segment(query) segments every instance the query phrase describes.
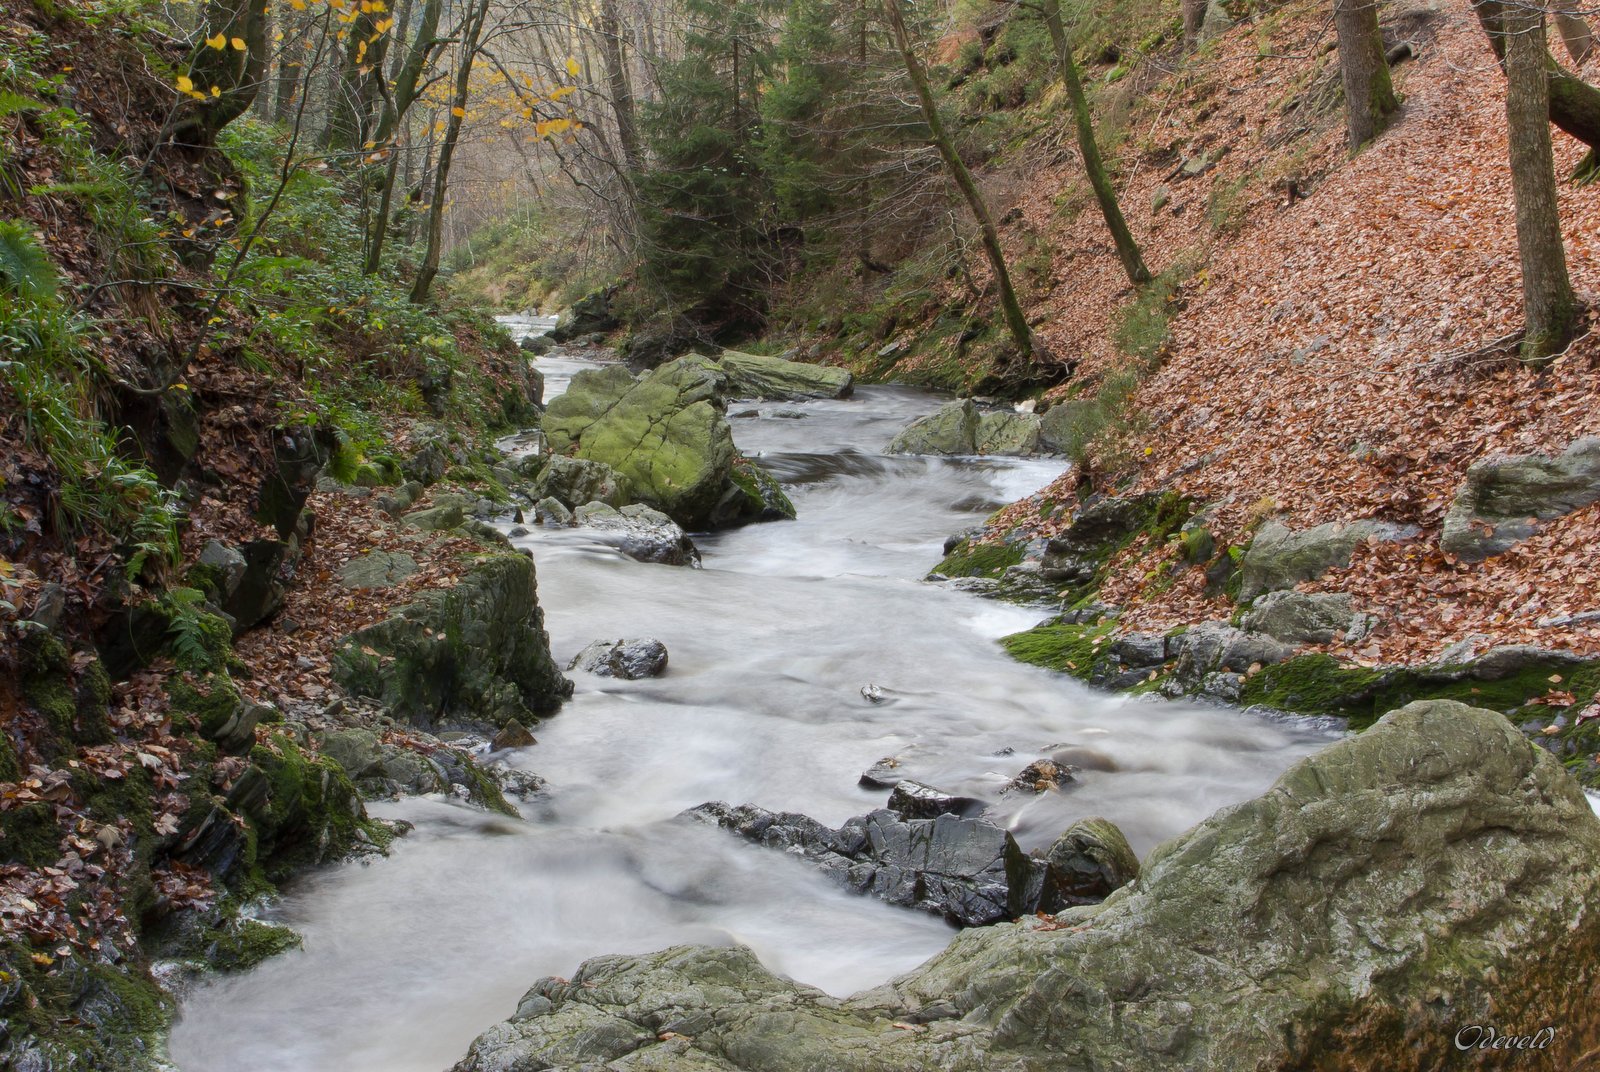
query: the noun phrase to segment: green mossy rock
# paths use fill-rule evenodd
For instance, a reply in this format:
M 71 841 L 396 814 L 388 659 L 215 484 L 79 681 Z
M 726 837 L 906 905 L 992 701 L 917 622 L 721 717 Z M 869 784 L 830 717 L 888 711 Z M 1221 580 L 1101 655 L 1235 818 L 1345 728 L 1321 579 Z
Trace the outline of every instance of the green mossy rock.
M 396 716 L 428 728 L 444 722 L 485 723 L 500 727 L 514 719 L 528 725 L 557 710 L 573 689 L 552 659 L 537 596 L 533 559 L 508 553 L 480 558 L 456 587 L 422 592 L 414 603 L 396 609 L 390 618 L 366 627 L 346 639 L 333 657 L 333 678 L 349 692 L 381 701 Z
M 1036 919 L 962 932 L 942 955 L 880 987 L 841 1001 L 774 975 L 748 949 L 688 947 L 590 960 L 570 978 L 536 982 L 512 1019 L 481 1034 L 455 1072 L 532 1072 L 536 1069 L 622 1067 L 678 1072 L 809 1072 L 824 1068 L 861 1072 L 1060 1072 L 1067 1069 L 1175 1069 L 1232 1072 L 1242 1069 L 1417 1070 L 1455 1067 L 1465 1059 L 1452 1040 L 1464 1024 L 1494 1024 L 1516 1033 L 1557 1025 L 1548 1050 L 1526 1053 L 1529 1068 L 1570 1069 L 1600 1042 L 1600 1016 L 1591 1000 L 1600 938 L 1600 820 L 1556 759 L 1534 748 L 1498 714 L 1451 702 L 1428 702 L 1391 713 L 1369 733 L 1345 739 L 1294 765 L 1264 795 L 1220 812 L 1149 854 L 1137 883 L 1118 889 L 1103 905 L 1069 909 L 1047 925 Z
M 932 414 L 912 422 L 897 435 L 885 451 L 892 454 L 1028 456 L 1041 450 L 1041 418 L 1034 414 L 982 409 L 971 399 L 960 399 L 948 403 Z
M 727 396 L 731 398 L 752 399 L 768 401 L 795 401 L 848 398 L 853 389 L 853 375 L 844 369 L 728 350 L 717 356 L 717 363 L 728 376 Z
M 1417 536 L 1419 529 L 1369 519 L 1345 523 L 1328 523 L 1304 530 L 1292 530 L 1274 520 L 1266 523 L 1251 542 L 1241 562 L 1242 582 L 1238 599 L 1247 603 L 1265 592 L 1291 588 L 1301 581 L 1317 579 L 1331 569 L 1348 566 L 1355 548 L 1368 540 L 1397 541 Z

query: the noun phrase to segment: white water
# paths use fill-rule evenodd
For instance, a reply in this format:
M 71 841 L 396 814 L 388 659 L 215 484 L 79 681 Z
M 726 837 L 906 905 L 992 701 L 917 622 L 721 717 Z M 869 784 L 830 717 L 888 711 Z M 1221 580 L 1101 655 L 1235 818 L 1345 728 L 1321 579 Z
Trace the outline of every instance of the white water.
M 171 1051 L 182 1072 L 440 1072 L 459 1058 L 474 1035 L 512 1012 L 521 993 L 543 974 L 570 974 L 584 958 L 692 942 L 745 942 L 773 969 L 841 995 L 886 980 L 942 949 L 953 932 L 937 919 L 844 893 L 794 859 L 673 818 L 680 810 L 714 798 L 804 812 L 831 824 L 881 805 L 887 793 L 857 787 L 858 774 L 883 755 L 903 755 L 907 775 L 997 801 L 992 815 L 1029 847 L 1045 845 L 1072 819 L 1098 813 L 1119 822 L 1140 854 L 1223 805 L 1251 796 L 1326 736 L 1207 707 L 1114 698 L 1009 660 L 992 641 L 1044 615 L 921 582 L 945 535 L 971 526 L 997 505 L 1037 489 L 1061 471 L 1057 462 L 888 458 L 878 453 L 901 425 L 939 404 L 929 393 L 894 387 L 860 389 L 856 401 L 731 406 L 737 440 L 785 480 L 801 518 L 700 539 L 704 570 L 634 563 L 575 529 L 529 536 L 556 656 L 563 661 L 596 637 L 657 636 L 670 648 L 670 670 L 657 681 L 622 682 L 578 676 L 576 697 L 536 731 L 541 743 L 514 758 L 550 781 L 550 793 L 518 822 L 430 799 L 372 808 L 418 824 L 384 861 L 331 868 L 297 883 L 275 914 L 304 934 L 306 946 L 240 976 L 212 980 L 187 998 Z M 1093 747 L 1115 760 L 1116 772 L 1086 772 L 1067 793 L 999 798 L 1000 786 L 1035 757 L 1065 742 Z M 538 362 L 557 391 L 581 362 L 554 356 Z M 888 697 L 874 706 L 859 691 L 871 682 Z

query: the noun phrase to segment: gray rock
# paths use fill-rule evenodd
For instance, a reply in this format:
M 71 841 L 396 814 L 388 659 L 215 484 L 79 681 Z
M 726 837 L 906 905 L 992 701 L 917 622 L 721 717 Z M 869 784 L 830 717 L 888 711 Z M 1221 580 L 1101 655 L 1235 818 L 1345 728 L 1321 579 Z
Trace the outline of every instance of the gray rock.
M 521 723 L 513 719 L 500 729 L 491 740 L 491 749 L 500 750 L 529 747 L 537 744 L 536 738 Z
M 800 401 L 814 399 L 838 399 L 850 397 L 853 387 L 853 375 L 845 369 L 787 360 L 781 358 L 749 354 L 728 350 L 721 353 L 716 360 L 728 376 L 727 397 L 757 399 L 768 401 Z
M 535 507 L 536 518 L 541 524 L 563 526 L 568 526 L 573 523 L 574 515 L 568 507 L 556 498 L 547 496 L 538 500 Z
M 412 506 L 422 494 L 423 485 L 415 481 L 410 481 L 390 491 L 376 495 L 373 502 L 379 509 L 393 517 L 397 517 Z
M 383 750 L 377 735 L 369 730 L 357 728 L 331 732 L 325 735 L 320 746 L 320 751 L 336 763 L 354 780 L 359 780 L 370 775 L 380 769 L 383 758 Z
M 905 779 L 895 785 L 887 803 L 887 809 L 903 819 L 931 819 L 943 814 L 963 816 L 972 816 L 984 810 L 984 802 L 976 798 L 950 793 L 924 783 Z
M 1600 1040 L 1600 1022 L 1582 985 L 1600 942 L 1600 822 L 1566 770 L 1495 713 L 1438 700 L 1414 704 L 1294 765 L 1263 796 L 1225 809 L 1146 856 L 1138 881 L 1115 892 L 1101 905 L 1067 910 L 1048 923 L 1030 920 L 962 933 L 943 954 L 885 985 L 843 1001 L 772 974 L 749 949 L 688 947 L 591 960 L 566 979 L 542 979 L 522 1002 L 529 1018 L 497 1025 L 478 1038 L 455 1072 L 526 1072 L 533 1069 L 614 1067 L 669 1072 L 798 1072 L 846 1068 L 859 1072 L 1060 1072 L 1067 1069 L 1182 1069 L 1196 1072 L 1304 1068 L 1338 1070 L 1454 1068 L 1467 1061 L 1453 1041 L 1463 1024 L 1494 1024 L 1513 1032 L 1558 1025 L 1547 1050 L 1527 1053 L 1530 1068 L 1573 1069 Z M 1500 1067 L 1486 1051 L 1481 1066 Z
M 575 508 L 590 502 L 600 502 L 615 507 L 627 501 L 627 493 L 622 480 L 613 468 L 602 462 L 554 455 L 534 484 L 534 494 L 540 499 L 553 499 L 568 507 Z
M 404 514 L 401 521 L 408 526 L 426 532 L 449 531 L 460 527 L 466 522 L 466 515 L 462 506 L 452 503 L 410 511 Z
M 892 789 L 906 779 L 901 757 L 890 756 L 882 758 L 861 774 L 858 780 L 858 785 L 864 788 L 879 789 Z
M 1293 591 L 1274 591 L 1261 596 L 1241 618 L 1241 624 L 1244 629 L 1269 635 L 1288 644 L 1324 644 L 1349 633 L 1357 620 L 1349 593 L 1306 594 Z
M 522 350 L 535 356 L 541 356 L 550 352 L 554 345 L 547 334 L 524 336 L 519 345 Z
M 1011 456 L 1032 456 L 1040 452 L 1040 417 L 1033 413 L 1022 413 L 1006 410 L 981 413 L 975 433 L 975 453 L 982 455 Z
M 982 409 L 973 399 L 960 399 L 946 404 L 934 413 L 914 421 L 897 435 L 885 451 L 891 454 L 956 455 L 1032 455 L 1040 450 L 1040 419 L 1036 414 Z
M 899 905 L 937 914 L 960 926 L 982 926 L 1033 911 L 1042 892 L 1046 864 L 1023 853 L 1009 833 L 985 821 L 943 814 L 931 819 L 902 820 L 886 808 L 849 820 L 836 831 L 804 815 L 771 812 L 749 805 L 734 808 L 713 802 L 684 813 L 695 820 L 713 823 L 760 844 L 803 856 L 845 887 Z
M 1305 530 L 1292 530 L 1274 520 L 1264 524 L 1250 544 L 1241 562 L 1242 578 L 1239 600 L 1248 603 L 1264 592 L 1290 588 L 1302 581 L 1315 580 L 1331 569 L 1348 566 L 1355 548 L 1368 540 L 1399 541 L 1413 538 L 1421 532 L 1416 527 L 1369 520 L 1344 523 L 1328 523 Z
M 219 596 L 225 600 L 233 595 L 238 589 L 248 568 L 245 557 L 239 550 L 213 538 L 204 546 L 198 560 L 199 564 L 217 571 L 220 587 Z
M 66 611 L 67 601 L 67 593 L 63 586 L 54 582 L 49 582 L 41 586 L 30 614 L 30 619 L 48 630 L 53 630 L 61 621 Z M 238 556 L 241 576 L 244 563 L 242 556 Z
M 628 640 L 597 640 L 586 647 L 568 663 L 567 670 L 576 669 L 599 676 L 633 680 L 658 676 L 666 670 L 668 662 L 668 651 L 660 641 L 652 638 Z
M 429 728 L 441 720 L 458 719 L 501 726 L 513 719 L 530 726 L 540 715 L 555 712 L 573 689 L 553 662 L 538 600 L 533 559 L 516 553 L 481 557 L 454 588 L 421 591 L 413 603 L 393 609 L 389 618 L 365 627 L 341 642 L 332 659 L 333 679 L 352 695 L 376 699 L 398 717 Z
M 628 556 L 638 561 L 699 568 L 700 555 L 691 538 L 669 516 L 642 504 L 633 504 L 623 507 L 620 511 L 602 503 L 588 503 L 578 508 L 573 517 L 577 523 L 604 534 L 607 540 Z
M 1139 860 L 1120 829 L 1105 818 L 1093 817 L 1077 821 L 1052 844 L 1045 856 L 1048 867 L 1045 893 L 1041 905 L 1043 911 L 1058 911 L 1068 907 L 1100 903 L 1118 889 L 1136 880 L 1139 874 Z
M 1600 436 L 1579 439 L 1555 457 L 1538 454 L 1491 457 L 1471 466 L 1444 520 L 1440 543 L 1444 550 L 1468 562 L 1476 562 L 1501 553 L 1537 532 L 1539 521 L 1559 517 L 1600 500 Z
M 342 586 L 357 590 L 366 590 L 388 588 L 400 583 L 416 573 L 420 566 L 410 554 L 381 551 L 372 551 L 347 561 L 339 568 L 337 576 Z

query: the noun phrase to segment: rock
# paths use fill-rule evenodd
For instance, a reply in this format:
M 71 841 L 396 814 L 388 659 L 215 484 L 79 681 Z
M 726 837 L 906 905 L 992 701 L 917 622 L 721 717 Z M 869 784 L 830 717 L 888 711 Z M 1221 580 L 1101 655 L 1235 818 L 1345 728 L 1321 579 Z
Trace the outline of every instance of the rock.
M 513 719 L 498 731 L 491 740 L 491 748 L 496 751 L 528 747 L 538 744 L 536 739 L 521 723 Z
M 1118 764 L 1109 756 L 1095 749 L 1084 746 L 1068 745 L 1052 750 L 1049 758 L 1057 765 L 1078 770 L 1088 770 L 1104 772 L 1113 772 L 1119 769 Z
M 727 397 L 768 401 L 801 401 L 813 399 L 840 399 L 849 397 L 853 388 L 853 375 L 846 369 L 792 361 L 779 358 L 726 350 L 715 359 L 728 376 Z
M 902 769 L 902 760 L 898 757 L 885 757 L 863 772 L 858 779 L 858 785 L 865 788 L 878 789 L 892 789 L 905 779 Z
M 1289 644 L 1324 644 L 1349 633 L 1357 623 L 1358 618 L 1353 609 L 1351 596 L 1347 593 L 1306 594 L 1293 591 L 1276 591 L 1260 596 L 1240 620 L 1241 627 L 1249 631 L 1263 633 Z
M 1400 541 L 1416 537 L 1421 531 L 1414 526 L 1392 524 L 1371 519 L 1344 523 L 1328 523 L 1305 530 L 1292 530 L 1273 520 L 1264 524 L 1250 544 L 1241 561 L 1242 579 L 1239 601 L 1248 602 L 1267 591 L 1290 588 L 1301 581 L 1317 579 L 1330 569 L 1348 566 L 1355 548 L 1369 540 Z
M 1048 452 L 1080 457 L 1085 444 L 1082 431 L 1085 417 L 1093 410 L 1095 403 L 1080 399 L 1061 402 L 1051 407 L 1041 415 L 1039 429 L 1041 448 Z
M 275 615 L 282 606 L 301 559 L 303 534 L 293 531 L 288 540 L 261 539 L 247 543 L 241 549 L 246 564 L 244 573 L 233 593 L 223 600 L 220 608 L 235 621 L 234 634 L 238 635 L 260 624 Z M 306 534 L 311 529 L 307 523 Z
M 1035 414 L 1004 410 L 987 412 L 980 415 L 975 434 L 975 453 L 982 455 L 1015 456 L 1030 456 L 1039 452 L 1041 418 Z
M 946 404 L 934 413 L 913 422 L 896 435 L 885 451 L 891 454 L 962 455 L 975 454 L 979 416 L 978 406 L 970 399 L 960 399 Z
M 658 676 L 667 669 L 668 651 L 660 641 L 652 638 L 629 640 L 597 640 L 586 647 L 568 663 L 567 670 L 577 669 L 599 676 L 633 680 Z
M 1096 817 L 1078 820 L 1053 843 L 1045 856 L 1048 867 L 1045 893 L 1040 907 L 1046 911 L 1057 911 L 1068 907 L 1100 903 L 1117 890 L 1136 880 L 1139 874 L 1139 861 L 1120 829 L 1108 820 Z
M 30 619 L 48 631 L 53 630 L 58 626 L 66 611 L 67 603 L 67 593 L 63 586 L 54 582 L 46 582 L 39 590 L 30 613 Z M 239 560 L 242 568 L 243 562 L 242 555 Z
M 610 542 L 629 557 L 638 561 L 696 568 L 700 565 L 700 555 L 693 542 L 684 530 L 663 513 L 642 504 L 632 504 L 617 510 L 602 503 L 589 503 L 578 508 L 574 517 L 577 523 L 605 534 Z
M 1497 714 L 1447 702 L 1416 703 L 1294 765 L 1264 795 L 1222 811 L 1148 855 L 1138 878 L 1099 906 L 1067 910 L 1048 926 L 1032 921 L 964 932 L 942 954 L 884 986 L 842 1001 L 772 974 L 747 949 L 689 947 L 591 960 L 567 979 L 540 980 L 522 1003 L 531 1016 L 498 1025 L 479 1037 L 455 1072 L 597 1067 L 626 1055 L 626 1067 L 692 1072 L 847 1068 L 871 1072 L 924 1068 L 953 1072 L 1050 1072 L 1062 1069 L 1182 1069 L 1202 1072 L 1313 1067 L 1334 1072 L 1511 1065 L 1486 1052 L 1479 1063 L 1455 1049 L 1462 1026 L 1494 1024 L 1507 1034 L 1558 1025 L 1546 1049 L 1526 1054 L 1530 1068 L 1574 1069 L 1600 1041 L 1600 1022 L 1585 984 L 1600 946 L 1600 824 L 1572 777 Z
M 376 734 L 371 731 L 358 728 L 332 732 L 325 735 L 320 746 L 321 753 L 334 761 L 356 782 L 381 769 L 383 757 L 382 747 Z
M 545 377 L 541 371 L 529 365 L 526 369 L 526 389 L 527 401 L 537 409 L 543 409 L 544 403 Z
M 627 494 L 621 478 L 611 466 L 601 462 L 554 455 L 534 485 L 534 494 L 540 499 L 553 499 L 568 507 L 575 508 L 591 502 L 599 502 L 615 507 L 627 501 Z
M 204 547 L 198 559 L 199 564 L 214 572 L 217 584 L 217 596 L 225 601 L 238 590 L 248 568 L 245 556 L 237 549 L 213 538 Z
M 1046 864 L 1023 853 L 1009 833 L 983 820 L 942 814 L 930 819 L 902 820 L 886 809 L 848 820 L 836 831 L 804 815 L 771 812 L 749 805 L 733 808 L 713 802 L 684 813 L 698 821 L 714 823 L 762 845 L 779 848 L 809 860 L 842 885 L 895 904 L 941 915 L 958 926 L 978 927 L 1032 912 L 1042 892 Z
M 1600 500 L 1600 437 L 1589 436 L 1576 441 L 1561 454 L 1554 457 L 1536 454 L 1494 457 L 1472 464 L 1444 519 L 1441 541 L 1443 549 L 1468 562 L 1477 562 L 1502 552 L 1538 531 L 1538 521 L 1557 518 Z
M 566 506 L 557 499 L 552 497 L 540 498 L 535 507 L 535 515 L 540 524 L 566 526 L 573 524 L 574 515 Z
M 620 322 L 611 310 L 611 300 L 616 292 L 614 287 L 596 291 L 575 302 L 571 308 L 561 314 L 557 326 L 547 334 L 552 343 L 565 343 L 587 336 L 598 334 L 603 335 L 620 327 Z
M 793 515 L 793 507 L 769 475 L 739 457 L 722 405 L 729 377 L 710 359 L 692 355 L 667 363 L 636 382 L 626 371 L 614 367 L 577 374 L 567 392 L 551 402 L 543 425 L 553 453 L 607 463 L 616 471 L 628 500 L 656 507 L 686 529 L 699 530 Z
M 548 334 L 526 336 L 519 342 L 520 349 L 535 356 L 542 356 L 550 352 L 554 345 Z
M 416 481 L 409 481 L 389 492 L 376 495 L 373 500 L 374 506 L 393 517 L 397 517 L 414 504 L 423 492 L 423 485 Z
M 1182 691 L 1191 691 L 1199 686 L 1208 675 L 1219 672 L 1247 673 L 1254 667 L 1258 668 L 1284 662 L 1293 656 L 1294 648 L 1268 634 L 1247 632 L 1222 622 L 1206 622 L 1191 627 L 1183 633 L 1168 640 L 1168 649 L 1176 658 L 1169 684 Z
M 334 680 L 353 695 L 375 698 L 397 717 L 427 728 L 452 719 L 503 726 L 514 719 L 527 725 L 556 710 L 573 690 L 552 659 L 538 601 L 533 560 L 522 554 L 503 554 L 481 557 L 454 588 L 421 591 L 413 603 L 393 609 L 389 618 L 365 627 L 343 641 L 331 660 Z
M 1042 578 L 1059 584 L 1086 585 L 1093 580 L 1107 561 L 1138 533 L 1148 531 L 1158 540 L 1177 530 L 1190 514 L 1189 502 L 1168 493 L 1152 492 L 1124 497 L 1105 496 L 1092 499 L 1076 511 L 1070 526 L 1047 542 L 1040 560 L 1040 570 Z
M 1036 794 L 1063 788 L 1076 780 L 1070 767 L 1058 764 L 1050 759 L 1042 759 L 1029 764 L 1002 789 L 1002 793 L 1018 791 Z
M 410 555 L 403 553 L 380 551 L 372 551 L 345 562 L 338 570 L 338 581 L 345 587 L 357 590 L 366 590 L 388 588 L 400 583 L 417 572 L 419 568 L 417 561 Z
M 460 505 L 446 504 L 411 511 L 404 514 L 401 520 L 405 525 L 426 532 L 446 531 L 459 528 L 466 522 L 466 513 Z
M 950 793 L 920 782 L 905 779 L 895 785 L 887 803 L 887 809 L 903 819 L 931 819 L 943 814 L 966 816 L 976 815 L 985 808 L 984 802 L 975 798 Z

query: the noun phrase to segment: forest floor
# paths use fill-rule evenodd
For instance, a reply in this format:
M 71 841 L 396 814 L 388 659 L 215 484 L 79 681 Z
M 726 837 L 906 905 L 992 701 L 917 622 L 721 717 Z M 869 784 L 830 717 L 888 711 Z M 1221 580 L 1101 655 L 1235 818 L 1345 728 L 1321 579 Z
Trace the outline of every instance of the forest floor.
M 1403 106 L 1391 128 L 1351 160 L 1336 111 L 1309 130 L 1286 101 L 1309 100 L 1335 67 L 1304 77 L 1305 57 L 1330 44 L 1331 29 L 1318 9 L 1296 5 L 1279 18 L 1220 38 L 1192 67 L 1153 86 L 1131 119 L 1129 141 L 1142 148 L 1123 175 L 1122 204 L 1155 272 L 1187 258 L 1198 265 L 1169 305 L 1170 333 L 1159 362 L 1128 403 L 1132 418 L 1109 448 L 1138 489 L 1171 488 L 1215 509 L 1211 528 L 1221 546 L 1245 542 L 1248 526 L 1271 513 L 1293 528 L 1371 517 L 1421 526 L 1417 540 L 1361 547 L 1349 568 L 1331 572 L 1303 591 L 1348 591 L 1383 623 L 1354 649 L 1331 648 L 1358 664 L 1422 661 L 1467 636 L 1600 653 L 1600 624 L 1550 624 L 1555 618 L 1600 608 L 1600 506 L 1543 524 L 1536 536 L 1481 564 L 1464 564 L 1438 548 L 1441 520 L 1469 465 L 1492 454 L 1558 453 L 1579 437 L 1600 433 L 1600 345 L 1589 313 L 1580 337 L 1545 370 L 1527 368 L 1504 343 L 1519 326 L 1521 293 L 1500 70 L 1469 9 L 1415 4 L 1389 10 L 1386 37 L 1412 42 L 1417 55 L 1395 68 Z M 1098 381 L 1127 363 L 1111 330 L 1132 294 L 1093 206 L 1064 223 L 1055 207 L 1060 191 L 1078 180 L 1075 160 L 1042 173 L 1019 203 L 1029 223 L 1049 238 L 1058 286 L 1029 314 L 1052 350 L 1079 361 L 1074 383 Z M 1169 588 L 1149 580 L 1176 549 L 1135 545 L 1115 562 L 1102 597 L 1124 607 L 1123 625 L 1147 632 L 1230 615 L 1228 599 L 1206 594 L 1200 570 L 1181 572 Z M 1561 211 L 1573 284 L 1591 311 L 1600 292 L 1600 190 L 1564 182 Z M 1038 520 L 1041 501 L 1071 501 L 1074 473 L 998 518 L 993 529 L 1053 534 L 1069 519 Z M 1584 147 L 1556 130 L 1557 174 L 1570 173 Z M 1175 162 L 1221 157 L 1197 178 L 1176 178 Z

